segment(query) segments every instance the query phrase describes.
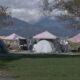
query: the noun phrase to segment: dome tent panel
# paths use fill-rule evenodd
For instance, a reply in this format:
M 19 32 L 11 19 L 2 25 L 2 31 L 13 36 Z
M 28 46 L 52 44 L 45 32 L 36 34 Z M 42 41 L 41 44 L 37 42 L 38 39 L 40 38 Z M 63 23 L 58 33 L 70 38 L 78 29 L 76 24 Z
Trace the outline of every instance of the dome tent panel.
M 55 48 L 53 44 L 53 43 L 50 42 L 46 40 L 42 40 L 40 41 L 36 44 L 34 45 L 33 50 L 34 51 L 37 53 L 48 53 L 55 52 Z

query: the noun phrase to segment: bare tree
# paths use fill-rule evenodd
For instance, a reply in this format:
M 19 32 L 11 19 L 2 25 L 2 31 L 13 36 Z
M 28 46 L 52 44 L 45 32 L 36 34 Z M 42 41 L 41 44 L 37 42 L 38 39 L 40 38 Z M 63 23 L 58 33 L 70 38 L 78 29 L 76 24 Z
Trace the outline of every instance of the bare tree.
M 68 25 L 72 27 L 70 28 L 80 28 L 79 25 L 80 27 L 80 0 L 52 0 L 52 2 L 51 2 L 48 0 L 42 0 L 42 2 L 41 9 L 43 14 L 47 16 L 50 15 L 51 15 L 52 11 L 55 9 L 63 10 L 67 10 L 68 14 L 66 15 L 67 14 L 63 15 L 60 15 L 61 19 L 65 20 L 63 19 L 69 19 L 70 21 L 70 25 Z
M 64 4 L 65 9 L 69 12 L 70 15 L 68 16 L 70 20 L 70 24 L 69 27 L 76 29 L 80 29 L 80 0 L 70 0 L 69 2 Z
M 5 26 L 7 26 L 11 24 L 12 23 L 9 19 L 11 15 L 11 12 L 8 11 L 8 7 L 7 7 L 0 5 L 0 27 Z
M 41 0 L 42 3 L 40 7 L 44 16 L 45 14 L 46 16 L 51 15 L 51 13 L 54 9 L 59 8 L 57 9 L 62 9 L 63 7 L 64 0 L 52 0 L 51 2 L 48 0 Z

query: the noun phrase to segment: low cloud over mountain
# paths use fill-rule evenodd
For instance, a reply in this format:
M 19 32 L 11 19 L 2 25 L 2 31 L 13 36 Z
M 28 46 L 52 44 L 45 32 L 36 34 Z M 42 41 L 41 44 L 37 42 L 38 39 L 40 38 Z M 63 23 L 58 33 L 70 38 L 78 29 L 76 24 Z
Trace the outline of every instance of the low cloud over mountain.
M 43 15 L 41 11 L 39 5 L 40 7 L 41 1 L 42 0 L 0 0 L 0 5 L 8 6 L 10 11 L 12 12 L 12 16 L 25 21 L 29 22 L 34 21 L 34 22 L 38 20 L 43 17 Z M 60 10 L 54 9 L 52 13 L 53 16 L 63 14 L 67 13 L 65 12 L 67 11 L 62 11 Z M 49 0 L 49 2 L 50 2 L 54 1 L 53 4 L 54 2 L 54 5 L 56 0 Z M 58 1 L 59 0 L 57 0 L 57 1 Z
M 62 20 L 55 18 L 57 19 L 52 19 L 48 17 L 44 17 L 46 18 L 43 18 L 38 21 L 34 24 L 31 24 L 27 22 L 14 18 L 11 18 L 12 21 L 13 19 L 13 25 L 8 26 L 6 27 L 2 27 L 4 28 L 0 29 L 0 35 L 8 35 L 14 33 L 18 34 L 27 38 L 27 37 L 31 37 L 38 33 L 42 32 L 46 30 L 47 30 L 58 36 L 62 36 L 69 37 L 74 35 L 80 32 L 80 30 L 76 30 L 67 28 L 68 21 L 67 20 L 63 21 L 60 21 Z

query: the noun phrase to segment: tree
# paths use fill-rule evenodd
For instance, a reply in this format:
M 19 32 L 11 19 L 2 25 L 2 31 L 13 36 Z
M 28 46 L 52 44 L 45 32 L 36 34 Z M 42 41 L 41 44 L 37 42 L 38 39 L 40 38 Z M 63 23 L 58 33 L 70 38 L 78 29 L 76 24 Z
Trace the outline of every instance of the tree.
M 80 0 L 52 0 L 51 2 L 48 0 L 42 0 L 42 2 L 41 9 L 43 14 L 47 16 L 50 15 L 51 15 L 52 11 L 55 9 L 61 10 L 65 10 L 69 13 L 66 15 L 67 14 L 63 15 L 60 15 L 61 19 L 69 19 L 70 21 L 70 25 L 68 25 L 72 27 L 70 28 L 77 28 L 75 27 L 79 28 L 80 24 Z
M 63 8 L 63 4 L 64 0 L 52 0 L 51 2 L 48 0 L 41 0 L 42 5 L 41 3 L 40 7 L 43 14 L 44 15 L 49 16 L 47 15 L 51 15 L 52 11 L 57 8 L 58 9 L 62 9 Z
M 70 15 L 69 14 L 69 18 L 71 18 L 71 21 L 70 19 L 71 23 L 70 24 L 71 28 L 74 28 L 79 29 L 80 27 L 80 0 L 70 0 L 70 1 L 64 4 L 65 9 L 67 10 Z
M 69 1 L 69 2 L 64 4 L 65 9 L 67 9 L 69 13 L 71 13 L 73 16 L 80 17 L 80 0 L 73 0 Z
M 11 14 L 8 10 L 8 7 L 7 7 L 0 5 L 0 27 L 5 26 L 7 26 L 11 24 L 12 22 L 9 20 L 11 16 Z

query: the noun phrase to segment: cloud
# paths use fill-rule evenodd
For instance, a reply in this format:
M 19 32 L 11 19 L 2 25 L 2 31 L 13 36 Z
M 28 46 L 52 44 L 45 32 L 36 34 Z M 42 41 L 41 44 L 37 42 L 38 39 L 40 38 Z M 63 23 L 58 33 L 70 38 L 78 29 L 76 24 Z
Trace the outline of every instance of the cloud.
M 42 12 L 41 13 L 38 6 L 40 5 L 40 1 L 42 0 L 0 0 L 0 4 L 3 5 L 10 7 L 10 11 L 12 12 L 12 16 L 13 16 L 22 20 L 29 21 L 35 21 L 43 17 Z M 61 11 L 56 9 L 54 10 L 53 10 L 52 14 L 53 16 L 63 14 L 64 13 L 65 15 L 66 11 Z M 55 0 L 50 0 L 50 2 L 53 1 Z
M 28 22 L 32 21 L 37 20 L 40 18 L 41 18 L 42 15 L 40 13 L 37 9 L 31 9 L 23 8 L 19 9 L 21 8 L 17 8 L 15 9 L 11 9 L 12 15 L 14 17 L 16 17 L 22 20 L 24 20 Z
M 68 12 L 69 11 L 65 10 L 54 9 L 52 13 L 50 13 L 54 16 L 65 15 L 69 14 L 68 13 Z
M 16 13 L 25 12 L 25 9 L 24 8 L 20 9 L 16 9 L 18 8 L 14 9 L 11 9 L 12 14 L 13 13 Z
M 0 4 L 3 5 L 8 6 L 11 8 L 9 9 L 12 13 L 12 16 L 26 21 L 30 21 L 39 19 L 41 16 L 40 11 L 39 13 L 38 5 L 40 0 L 2 0 L 4 1 L 0 0 Z

